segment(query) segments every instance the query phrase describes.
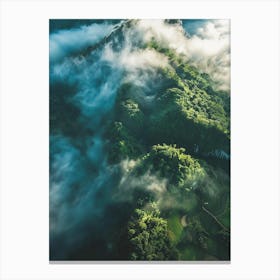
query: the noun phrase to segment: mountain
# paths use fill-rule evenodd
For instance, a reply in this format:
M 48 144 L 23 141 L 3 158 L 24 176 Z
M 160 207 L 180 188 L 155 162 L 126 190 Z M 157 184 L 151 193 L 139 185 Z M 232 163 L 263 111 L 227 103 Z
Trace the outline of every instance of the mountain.
M 208 20 L 198 21 L 174 20 L 78 20 L 50 20 L 50 260 L 230 260 L 230 136 L 229 25 L 227 21 Z

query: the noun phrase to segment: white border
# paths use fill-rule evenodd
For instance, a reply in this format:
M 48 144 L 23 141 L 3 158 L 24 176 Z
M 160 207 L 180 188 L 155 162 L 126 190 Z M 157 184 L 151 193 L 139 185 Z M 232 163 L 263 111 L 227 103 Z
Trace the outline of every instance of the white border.
M 279 262 L 279 163 L 279 1 L 119 1 L 20 1 L 1 1 L 1 175 L 1 200 L 0 279 L 122 279 L 216 279 L 280 279 Z M 232 52 L 232 229 L 232 255 L 230 264 L 129 265 L 113 264 L 96 264 L 56 265 L 48 263 L 48 18 L 231 18 Z

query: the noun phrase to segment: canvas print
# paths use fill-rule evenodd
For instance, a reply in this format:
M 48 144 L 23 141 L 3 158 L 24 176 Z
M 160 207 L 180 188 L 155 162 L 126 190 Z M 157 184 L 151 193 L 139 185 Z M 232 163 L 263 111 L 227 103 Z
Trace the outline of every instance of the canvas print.
M 225 19 L 82 19 L 50 19 L 49 24 L 49 103 L 50 107 L 49 154 L 49 247 L 49 260 L 54 261 L 230 261 L 230 21 Z

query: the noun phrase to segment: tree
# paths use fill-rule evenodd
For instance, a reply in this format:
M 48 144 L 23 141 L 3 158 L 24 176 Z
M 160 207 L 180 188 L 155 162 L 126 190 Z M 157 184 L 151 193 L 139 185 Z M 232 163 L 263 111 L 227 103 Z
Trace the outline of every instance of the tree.
M 110 126 L 109 126 L 107 130 L 106 135 L 111 141 L 109 148 L 110 153 L 108 159 L 110 163 L 117 163 L 123 159 L 130 158 L 135 158 L 141 154 L 142 150 L 141 146 L 135 138 L 130 133 L 128 129 L 124 126 L 122 122 L 115 122 Z
M 185 153 L 185 148 L 177 148 L 176 145 L 168 145 L 164 144 L 162 145 L 154 145 L 151 150 L 149 154 L 145 156 L 141 166 L 139 167 L 140 171 L 139 173 L 144 172 L 149 168 L 151 168 L 153 172 L 159 172 L 159 175 L 164 178 L 168 178 L 170 184 L 181 187 L 189 187 L 194 182 L 198 180 L 202 180 L 205 176 L 205 172 L 198 161 Z
M 129 252 L 129 258 L 132 260 L 168 260 L 177 258 L 176 251 L 173 247 L 171 243 L 168 233 L 167 221 L 160 217 L 160 213 L 158 209 L 153 208 L 149 210 L 136 209 L 131 219 L 128 224 Z

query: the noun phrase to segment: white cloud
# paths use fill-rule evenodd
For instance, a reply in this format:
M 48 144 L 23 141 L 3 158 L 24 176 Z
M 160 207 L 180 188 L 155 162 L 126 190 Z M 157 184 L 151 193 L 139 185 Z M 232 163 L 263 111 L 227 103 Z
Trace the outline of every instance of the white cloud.
M 164 20 L 140 20 L 137 27 L 143 35 L 143 39 L 147 42 L 154 38 L 162 45 L 176 50 L 177 52 L 186 54 L 186 50 L 185 46 L 186 42 L 186 38 L 184 34 L 184 30 L 182 26 L 177 24 L 175 25 L 171 25 L 164 22 Z
M 67 30 L 63 30 L 50 34 L 50 59 L 52 63 L 58 61 L 68 55 L 81 49 L 96 43 L 107 35 L 113 29 L 113 25 L 107 24 L 92 24 L 88 26 L 82 26 L 78 28 Z
M 168 65 L 168 61 L 165 56 L 153 50 L 146 49 L 144 50 L 132 50 L 130 45 L 125 45 L 120 52 L 114 52 L 111 47 L 107 45 L 104 52 L 103 56 L 103 60 L 107 61 L 119 68 L 121 67 L 126 70 L 130 70 L 145 69 L 148 67 L 164 67 Z
M 124 201 L 133 199 L 133 193 L 135 189 L 139 189 L 149 191 L 156 195 L 159 199 L 162 194 L 166 191 L 167 179 L 162 178 L 149 170 L 144 174 L 140 176 L 135 177 L 133 171 L 139 162 L 140 161 L 130 160 L 126 159 L 126 160 L 121 161 L 119 165 L 121 169 L 122 173 L 122 177 L 118 186 L 118 191 L 115 195 L 115 199 L 120 201 L 124 200 Z
M 143 40 L 147 42 L 154 38 L 163 46 L 173 49 L 180 54 L 184 54 L 187 60 L 202 71 L 208 73 L 213 79 L 217 81 L 217 88 L 225 90 L 229 90 L 230 80 L 230 28 L 228 20 L 212 20 L 206 21 L 205 25 L 199 28 L 198 29 L 197 34 L 187 37 L 182 26 L 178 24 L 172 25 L 166 23 L 162 20 L 139 20 L 137 27 L 143 35 Z

